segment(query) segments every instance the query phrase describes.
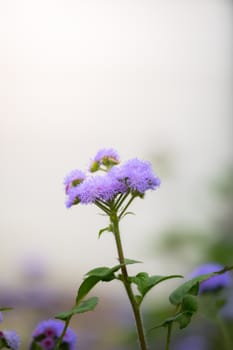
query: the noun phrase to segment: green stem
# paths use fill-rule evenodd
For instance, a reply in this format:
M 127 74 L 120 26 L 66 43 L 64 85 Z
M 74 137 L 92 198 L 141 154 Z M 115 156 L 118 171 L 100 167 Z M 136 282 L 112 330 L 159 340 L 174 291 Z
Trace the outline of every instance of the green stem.
M 216 319 L 217 322 L 222 334 L 224 345 L 225 350 L 231 350 L 233 345 L 232 344 L 231 337 L 230 339 L 229 333 L 227 329 L 226 325 L 222 318 L 219 316 L 217 316 Z
M 116 243 L 117 247 L 118 255 L 120 264 L 122 264 L 121 270 L 123 279 L 123 283 L 125 287 L 128 297 L 132 307 L 136 324 L 138 335 L 141 350 L 147 350 L 147 347 L 144 332 L 139 306 L 136 301 L 135 297 L 133 293 L 131 285 L 129 281 L 127 269 L 125 264 L 125 260 L 121 241 L 119 227 L 119 219 L 116 214 L 117 213 L 113 213 L 111 216 L 111 221 L 113 225 L 113 229 Z
M 54 350 L 58 350 L 62 342 L 63 338 L 65 335 L 67 329 L 69 325 L 71 319 L 71 315 L 65 322 L 65 324 L 61 335 L 58 339 L 55 345 L 55 346 Z
M 116 199 L 115 206 L 115 210 L 118 211 L 122 204 L 125 200 L 129 194 L 131 192 L 127 191 L 125 194 L 121 194 L 117 200 Z
M 169 323 L 167 327 L 167 333 L 166 346 L 166 350 L 169 350 L 170 348 L 171 337 L 172 327 L 172 323 Z
M 120 220 L 128 208 L 132 202 L 136 197 L 137 196 L 132 195 L 132 196 L 126 205 L 121 212 L 118 219 Z
M 96 206 L 97 206 L 102 210 L 108 215 L 110 215 L 110 210 L 109 209 L 105 204 L 105 203 L 99 201 L 95 201 Z

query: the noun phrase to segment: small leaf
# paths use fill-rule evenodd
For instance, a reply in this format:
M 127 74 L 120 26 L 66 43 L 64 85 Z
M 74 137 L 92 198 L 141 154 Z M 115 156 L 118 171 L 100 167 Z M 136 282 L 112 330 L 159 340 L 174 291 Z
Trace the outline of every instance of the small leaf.
M 73 310 L 73 314 L 83 313 L 89 311 L 93 310 L 97 305 L 98 303 L 98 299 L 97 297 L 93 297 L 91 298 L 86 300 L 81 303 L 76 307 Z
M 192 313 L 184 312 L 180 312 L 175 315 L 171 317 L 170 317 L 165 320 L 160 324 L 150 329 L 151 330 L 156 329 L 162 327 L 166 327 L 170 324 L 176 322 L 179 324 L 179 328 L 181 329 L 186 327 L 190 322 L 191 321 Z
M 142 296 L 140 295 L 135 295 L 135 299 L 138 305 L 140 305 L 140 304 L 142 300 Z
M 123 218 L 128 215 L 135 215 L 135 213 L 131 212 L 127 212 L 123 214 L 121 218 Z
M 131 259 L 125 258 L 124 261 L 125 265 L 128 265 L 137 263 L 141 263 L 143 262 Z
M 143 299 L 144 297 L 149 291 L 152 288 L 156 285 L 166 280 L 173 278 L 180 278 L 184 277 L 180 275 L 160 276 L 158 275 L 150 276 L 145 272 L 141 272 L 134 277 L 130 277 L 130 280 L 131 282 L 136 284 L 140 293 L 141 293 Z
M 162 327 L 167 327 L 169 324 L 174 322 L 178 320 L 177 319 L 183 314 L 181 313 L 179 313 L 166 319 L 161 323 L 157 325 L 150 329 L 151 330 L 156 329 Z
M 101 279 L 105 279 L 112 276 L 112 274 L 114 279 L 114 276 L 111 268 L 105 267 L 97 267 L 99 268 L 95 268 L 86 273 L 86 276 L 93 276 L 97 277 Z
M 97 297 L 93 297 L 91 298 L 86 300 L 82 302 L 78 305 L 74 307 L 70 310 L 66 312 L 61 313 L 55 316 L 56 319 L 59 319 L 65 321 L 73 316 L 73 315 L 90 311 L 94 309 L 98 303 L 98 299 Z
M 201 275 L 190 280 L 184 283 L 172 292 L 169 297 L 170 302 L 174 305 L 180 305 L 185 295 L 190 294 L 192 294 L 197 295 L 198 291 L 199 283 L 217 274 L 215 273 L 209 273 L 211 274 L 207 274 Z
M 191 295 L 187 295 L 183 298 L 182 305 L 182 311 L 191 313 L 195 313 L 197 311 L 198 307 L 197 301 L 195 297 Z
M 78 291 L 76 299 L 76 304 L 78 304 L 88 293 L 100 280 L 99 277 L 93 276 L 89 276 L 91 277 L 86 278 L 82 283 L 79 288 Z
M 6 311 L 13 310 L 13 308 L 11 307 L 2 307 L 4 308 L 0 308 L 0 311 Z
M 104 228 L 99 230 L 98 235 L 98 237 L 99 239 L 102 234 L 103 233 L 107 231 L 108 232 L 112 232 L 113 230 L 112 225 L 110 225 Z
M 76 300 L 76 304 L 78 304 L 88 293 L 97 283 L 101 281 L 108 282 L 116 278 L 115 274 L 114 276 L 114 272 L 115 272 L 121 268 L 121 265 L 117 265 L 111 268 L 105 267 L 98 267 L 93 269 L 86 273 L 86 277 L 80 286 L 78 290 Z
M 181 313 L 183 314 L 179 316 L 176 321 L 179 323 L 179 328 L 182 329 L 188 326 L 188 325 L 191 321 L 192 313 Z

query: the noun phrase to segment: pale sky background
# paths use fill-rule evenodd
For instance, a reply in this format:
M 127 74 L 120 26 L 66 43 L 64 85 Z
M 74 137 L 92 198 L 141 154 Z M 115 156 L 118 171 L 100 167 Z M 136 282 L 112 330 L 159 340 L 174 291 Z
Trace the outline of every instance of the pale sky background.
M 127 257 L 145 261 L 144 270 L 153 268 L 156 273 L 167 272 L 164 263 L 156 260 L 147 263 L 147 250 L 150 240 L 174 223 L 184 222 L 201 226 L 207 224 L 214 211 L 213 200 L 206 185 L 209 180 L 219 176 L 230 161 L 232 154 L 232 64 L 233 2 L 225 0 L 62 0 L 2 0 L 0 4 L 0 157 L 1 161 L 0 202 L 0 225 L 1 239 L 0 268 L 1 278 L 4 283 L 14 283 L 22 261 L 27 257 L 35 256 L 44 257 L 49 271 L 53 271 L 52 282 L 77 281 L 77 276 L 96 266 L 116 264 L 116 253 L 113 239 L 108 233 L 97 239 L 98 230 L 106 225 L 106 219 L 98 215 L 98 209 L 90 206 L 77 206 L 68 210 L 64 206 L 63 178 L 71 169 L 87 167 L 91 158 L 101 147 L 114 147 L 120 154 L 123 161 L 134 156 L 152 161 L 163 154 L 172 160 L 170 176 L 166 175 L 160 163 L 153 162 L 155 172 L 162 178 L 161 188 L 155 192 L 148 193 L 144 201 L 138 201 L 133 208 L 136 216 L 127 218 L 123 224 L 123 238 Z

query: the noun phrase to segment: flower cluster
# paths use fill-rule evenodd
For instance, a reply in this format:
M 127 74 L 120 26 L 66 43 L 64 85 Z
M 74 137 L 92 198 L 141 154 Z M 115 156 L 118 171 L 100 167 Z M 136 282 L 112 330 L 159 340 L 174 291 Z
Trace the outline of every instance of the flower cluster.
M 214 276 L 200 283 L 199 292 L 199 293 L 203 294 L 202 293 L 214 291 L 218 290 L 222 288 L 229 287 L 232 283 L 231 273 L 228 270 L 227 272 Z M 190 277 L 193 278 L 197 277 L 204 274 L 208 274 L 213 272 L 217 272 L 225 268 L 221 265 L 217 263 L 208 263 L 199 266 L 193 271 Z
M 14 350 L 18 350 L 20 346 L 20 339 L 18 335 L 15 331 L 11 330 L 5 330 L 1 331 L 0 329 L 0 348 L 8 348 Z M 1 311 L 0 314 L 0 322 L 2 322 L 3 318 Z
M 66 177 L 64 182 L 66 190 L 67 198 L 66 205 L 68 208 L 78 203 L 85 204 L 90 204 L 98 201 L 106 203 L 115 199 L 120 194 L 130 193 L 136 196 L 143 196 L 148 189 L 155 190 L 160 184 L 160 179 L 154 175 L 151 164 L 146 161 L 142 161 L 136 158 L 128 160 L 127 162 L 120 164 L 119 157 L 116 151 L 112 149 L 101 149 L 96 155 L 88 171 L 85 173 L 79 170 L 74 170 Z M 92 174 L 98 170 L 103 170 L 103 174 Z
M 53 350 L 58 339 L 61 335 L 64 327 L 64 322 L 57 320 L 50 319 L 45 321 L 40 322 L 35 329 L 32 334 L 33 340 L 31 344 L 30 349 L 35 349 L 35 344 L 39 345 L 41 349 L 48 350 Z M 60 349 L 72 350 L 76 350 L 77 337 L 71 328 L 68 327 L 64 336 L 61 344 Z

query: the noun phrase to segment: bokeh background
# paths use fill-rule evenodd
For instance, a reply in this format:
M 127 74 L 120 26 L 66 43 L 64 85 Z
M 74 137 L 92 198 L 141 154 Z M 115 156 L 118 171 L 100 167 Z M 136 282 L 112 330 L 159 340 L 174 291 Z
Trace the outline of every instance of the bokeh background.
M 85 272 L 96 266 L 111 266 L 116 264 L 116 252 L 112 236 L 106 233 L 98 240 L 98 230 L 106 225 L 106 219 L 99 215 L 98 208 L 83 206 L 66 209 L 63 182 L 64 176 L 73 168 L 86 168 L 94 155 L 101 147 L 113 147 L 120 153 L 122 160 L 137 157 L 150 160 L 157 175 L 161 177 L 162 184 L 159 190 L 147 194 L 144 200 L 136 202 L 132 208 L 137 216 L 130 216 L 121 224 L 126 257 L 144 261 L 142 270 L 155 274 L 178 273 L 187 274 L 199 263 L 212 260 L 225 264 L 230 263 L 233 251 L 231 238 L 232 230 L 231 207 L 232 199 L 232 94 L 233 4 L 231 0 L 117 0 L 75 0 L 43 0 L 39 2 L 28 0 L 0 1 L 0 153 L 1 157 L 0 206 L 1 249 L 0 254 L 0 305 L 15 305 L 15 310 L 5 315 L 5 322 L 24 334 L 25 341 L 38 320 L 55 314 L 70 306 Z M 96 287 L 95 293 L 103 299 L 96 312 L 78 317 L 73 324 L 78 329 L 80 349 L 100 349 L 119 350 L 123 348 L 136 349 L 135 339 L 129 335 L 133 321 L 127 306 L 123 289 L 115 283 Z M 156 312 L 161 306 L 161 295 L 166 296 L 173 289 L 174 282 L 167 282 L 165 289 L 159 287 L 157 292 L 152 292 L 146 301 L 145 313 L 148 320 L 156 320 L 163 311 Z M 215 349 L 206 339 L 203 349 Z M 156 331 L 151 337 L 152 342 L 160 336 Z M 138 271 L 139 266 L 131 266 L 131 272 Z M 201 337 L 199 330 L 195 329 L 194 336 Z M 121 307 L 115 308 L 117 299 Z M 23 325 L 19 322 L 22 318 L 26 320 Z

